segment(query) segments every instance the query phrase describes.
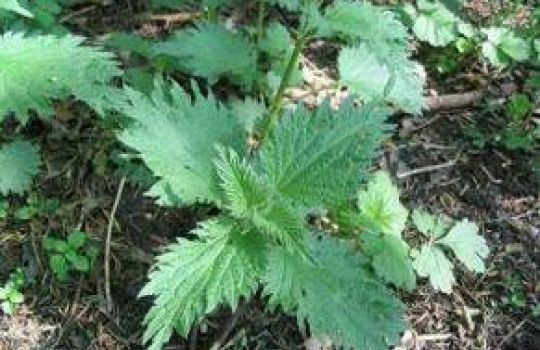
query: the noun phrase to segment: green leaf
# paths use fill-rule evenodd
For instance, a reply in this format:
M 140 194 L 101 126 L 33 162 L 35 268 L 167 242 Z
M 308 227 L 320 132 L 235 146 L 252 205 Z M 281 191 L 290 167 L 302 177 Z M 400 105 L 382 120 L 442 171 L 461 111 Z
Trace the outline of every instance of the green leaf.
M 62 281 L 66 279 L 67 278 L 68 268 L 67 262 L 64 256 L 56 254 L 55 254 L 50 257 L 50 265 L 53 272 L 55 276 L 56 276 Z
M 284 250 L 276 248 L 270 256 L 266 279 L 265 293 L 270 295 L 270 304 L 275 305 L 283 305 L 288 312 L 296 312 L 299 325 L 303 327 L 307 319 L 313 336 L 329 336 L 335 344 L 347 348 L 378 350 L 385 350 L 398 341 L 400 332 L 407 326 L 402 318 L 403 306 L 390 292 L 367 271 L 361 258 L 352 254 L 345 244 L 335 239 L 314 237 L 311 241 L 313 262 L 299 259 Z
M 210 94 L 206 99 L 197 89 L 193 100 L 175 83 L 170 85 L 157 80 L 155 88 L 150 97 L 126 87 L 129 103 L 122 108 L 122 112 L 134 121 L 119 137 L 125 144 L 139 152 L 142 159 L 159 180 L 150 190 L 148 194 L 159 199 L 159 203 L 168 205 L 179 204 L 191 204 L 197 202 L 219 202 L 220 196 L 219 187 L 212 159 L 217 155 L 215 145 L 221 144 L 239 151 L 243 149 L 243 129 L 237 120 L 231 116 L 229 110 L 221 106 Z
M 487 37 L 487 41 L 483 43 L 482 50 L 485 57 L 495 66 L 503 68 L 514 61 L 526 61 L 530 56 L 531 52 L 529 43 L 526 40 L 519 37 L 510 28 L 496 27 L 493 27 L 482 30 Z
M 63 256 L 65 257 L 67 261 L 73 264 L 78 258 L 79 256 L 76 250 L 69 246 L 66 246 L 66 248 L 64 252 L 63 251 Z
M 154 55 L 164 55 L 173 57 L 181 69 L 193 74 L 207 79 L 210 84 L 216 83 L 220 77 L 225 77 L 246 88 L 251 88 L 257 78 L 257 51 L 254 45 L 245 39 L 242 34 L 231 32 L 221 25 L 209 23 L 203 23 L 192 29 L 177 31 L 169 40 L 154 45 L 153 49 Z
M 379 61 L 374 53 L 373 54 L 366 44 L 361 44 L 356 47 L 347 47 L 341 50 L 338 59 L 338 68 L 341 82 L 363 98 L 370 100 L 378 98 L 382 100 L 385 89 L 390 79 L 391 75 L 389 67 Z
M 7 315 L 13 315 L 16 309 L 16 305 L 15 305 L 9 301 L 5 301 L 1 303 L 1 305 L 3 312 Z
M 434 245 L 424 245 L 414 258 L 413 265 L 419 276 L 429 278 L 430 284 L 437 290 L 439 290 L 447 294 L 450 294 L 455 280 L 453 273 L 453 266 L 441 249 Z
M 417 0 L 418 14 L 414 22 L 413 31 L 417 38 L 427 42 L 433 46 L 444 46 L 457 39 L 459 34 L 458 29 L 458 24 L 460 23 L 460 19 L 444 6 L 440 1 L 422 0 Z
M 119 92 L 114 88 L 108 85 L 112 78 L 121 74 L 116 64 L 112 59 L 112 55 L 90 47 L 81 46 L 83 39 L 70 35 L 60 38 L 51 35 L 26 37 L 21 34 L 8 32 L 0 37 L 0 105 L 0 121 L 4 119 L 6 114 L 12 112 L 22 122 L 26 122 L 28 118 L 30 109 L 42 116 L 50 116 L 54 114 L 51 100 L 62 99 L 72 96 L 87 103 L 101 114 L 104 109 L 111 107 L 111 99 L 119 98 Z
M 24 294 L 16 290 L 13 290 L 9 297 L 9 301 L 14 304 L 19 304 L 23 302 L 24 300 Z
M 5 144 L 0 147 L 0 194 L 7 195 L 10 193 L 18 194 L 22 194 L 31 187 L 33 178 L 38 174 L 40 162 L 39 148 L 27 141 L 17 140 L 10 143 Z M 3 54 L 0 51 L 0 56 Z
M 130 53 L 134 53 L 141 56 L 146 57 L 152 57 L 152 42 L 140 36 L 131 33 L 119 32 L 113 32 L 106 37 L 104 44 L 107 47 L 122 51 L 126 51 Z
M 0 0 L 0 9 L 14 12 L 20 15 L 25 17 L 32 18 L 33 14 L 24 7 L 20 5 L 20 3 L 16 0 Z
M 520 93 L 513 93 L 510 97 L 507 103 L 506 108 L 506 114 L 511 120 L 515 122 L 519 122 L 526 118 L 534 109 L 534 104 L 527 95 Z
M 357 199 L 357 204 L 362 220 L 369 226 L 382 233 L 401 237 L 401 233 L 405 227 L 405 225 L 408 215 L 408 210 L 399 202 L 399 192 L 397 188 L 392 182 L 388 173 L 380 171 L 375 174 L 372 179 L 368 182 L 366 190 L 359 191 Z
M 48 235 L 44 236 L 42 241 L 42 245 L 45 250 L 52 251 L 55 249 L 56 244 L 57 240 Z
M 209 313 L 222 304 L 227 304 L 234 309 L 240 298 L 250 296 L 258 286 L 258 279 L 263 270 L 265 245 L 260 237 L 249 232 L 243 232 L 229 222 L 218 219 L 206 222 L 194 232 L 200 239 L 193 241 L 181 239 L 176 243 L 169 246 L 167 252 L 158 257 L 154 268 L 150 275 L 150 280 L 141 293 L 141 296 L 155 296 L 154 304 L 145 319 L 146 329 L 143 342 L 152 341 L 149 350 L 160 350 L 170 337 L 175 329 L 183 336 L 187 336 L 193 324 L 201 320 L 205 314 Z
M 302 215 L 294 211 L 292 207 L 287 204 L 285 199 L 272 192 L 269 186 L 246 161 L 242 161 L 234 151 L 220 150 L 220 157 L 215 163 L 221 182 L 221 186 L 225 194 L 225 205 L 234 217 L 241 219 L 247 219 L 253 226 L 292 251 L 303 254 L 305 250 L 303 241 L 305 233 Z
M 409 253 L 410 249 L 406 242 L 399 237 L 394 235 L 383 235 L 368 233 L 364 233 L 360 235 L 360 239 L 363 243 L 362 247 L 365 254 L 371 257 L 375 273 L 387 282 L 411 291 L 415 288 L 416 280 L 411 259 L 409 257 Z
M 338 111 L 332 110 L 327 101 L 312 114 L 301 107 L 297 108 L 293 113 L 283 116 L 260 148 L 260 167 L 267 177 L 269 185 L 285 198 L 308 209 L 320 208 L 322 204 L 329 207 L 349 199 L 352 188 L 356 188 L 365 176 L 365 171 L 388 127 L 385 123 L 386 111 L 370 107 L 356 108 L 350 100 L 344 102 Z
M 250 97 L 247 97 L 243 100 L 236 99 L 228 103 L 232 115 L 236 117 L 244 127 L 246 132 L 250 133 L 254 132 L 258 122 L 260 122 L 263 118 L 268 112 L 266 105 L 262 101 L 258 101 Z
M 84 232 L 76 230 L 72 232 L 68 236 L 67 240 L 69 245 L 75 249 L 80 248 L 85 244 L 88 238 L 88 235 Z
M 273 58 L 282 58 L 286 56 L 291 51 L 293 44 L 290 34 L 286 27 L 277 22 L 273 22 L 268 25 L 264 38 L 258 43 L 260 50 L 266 53 Z
M 438 244 L 444 245 L 452 249 L 457 258 L 470 270 L 479 273 L 483 273 L 485 269 L 484 261 L 489 253 L 489 249 L 484 238 L 478 234 L 478 226 L 473 222 L 464 219 L 452 227 L 446 236 L 437 241 Z
M 79 255 L 76 255 L 76 258 L 72 261 L 71 262 L 76 270 L 82 272 L 89 272 L 90 270 L 90 261 L 88 257 Z
M 449 219 L 443 215 L 433 215 L 422 209 L 417 208 L 413 211 L 412 215 L 412 219 L 415 226 L 418 230 L 426 236 L 429 237 L 433 236 L 434 238 L 438 238 L 444 235 L 450 227 L 451 223 Z
M 358 42 L 358 40 L 378 42 L 388 45 L 393 45 L 406 46 L 408 37 L 407 31 L 406 27 L 402 24 L 393 12 L 387 10 L 383 7 L 374 5 L 364 2 L 338 0 L 326 8 L 323 18 L 326 24 L 319 29 L 319 35 L 327 37 L 338 36 L 343 38 L 352 43 Z
M 419 113 L 424 104 L 422 96 L 424 81 L 417 66 L 407 58 L 406 54 L 398 52 L 381 51 L 377 52 L 377 47 L 371 47 L 366 42 L 354 47 L 347 47 L 341 50 L 338 59 L 338 67 L 341 83 L 347 86 L 351 91 L 367 101 L 376 100 L 384 100 L 408 112 Z
M 405 111 L 418 114 L 423 106 L 423 99 L 422 95 L 425 79 L 418 64 L 409 59 L 408 37 L 406 27 L 397 19 L 395 14 L 381 7 L 359 2 L 339 1 L 326 8 L 325 13 L 319 24 L 319 35 L 329 37 L 337 36 L 347 41 L 352 46 L 342 49 L 338 58 L 338 66 L 341 82 L 348 87 L 351 91 L 367 101 L 374 100 L 386 101 Z

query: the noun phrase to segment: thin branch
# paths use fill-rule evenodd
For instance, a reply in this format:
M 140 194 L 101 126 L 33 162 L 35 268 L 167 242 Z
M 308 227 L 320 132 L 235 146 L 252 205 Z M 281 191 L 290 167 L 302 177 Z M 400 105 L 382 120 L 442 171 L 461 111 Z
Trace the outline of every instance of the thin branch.
M 451 160 L 444 163 L 432 165 L 420 168 L 415 169 L 401 173 L 399 173 L 396 175 L 398 179 L 402 179 L 413 176 L 421 174 L 435 171 L 455 166 L 457 162 L 459 159 L 460 155 L 458 155 L 458 156 Z
M 524 319 L 508 334 L 504 337 L 500 343 L 495 347 L 495 350 L 500 350 L 504 344 L 516 335 L 519 331 L 528 321 L 528 319 Z
M 428 110 L 431 112 L 443 111 L 456 109 L 460 109 L 472 106 L 481 101 L 483 97 L 490 93 L 489 89 L 483 89 L 479 90 L 475 90 L 463 93 L 449 94 L 438 96 L 425 97 L 425 104 Z M 508 83 L 502 85 L 495 95 L 499 97 L 507 97 L 518 90 L 518 86 L 513 83 Z
M 110 214 L 108 226 L 107 231 L 104 262 L 105 282 L 105 290 L 107 307 L 107 311 L 110 313 L 112 310 L 113 303 L 110 284 L 110 263 L 111 241 L 113 228 L 116 214 L 123 191 L 125 186 L 126 178 L 122 177 L 119 184 L 115 200 Z

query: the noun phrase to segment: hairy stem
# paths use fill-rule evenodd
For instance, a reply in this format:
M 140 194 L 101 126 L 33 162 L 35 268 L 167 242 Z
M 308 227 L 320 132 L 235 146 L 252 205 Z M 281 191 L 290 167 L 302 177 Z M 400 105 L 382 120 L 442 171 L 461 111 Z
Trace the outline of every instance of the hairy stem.
M 212 23 L 216 23 L 217 21 L 218 14 L 217 13 L 217 7 L 213 6 L 209 6 L 206 10 L 206 16 L 208 21 Z
M 285 72 L 282 78 L 278 89 L 272 101 L 269 113 L 264 122 L 261 135 L 260 135 L 262 139 L 270 133 L 280 114 L 286 89 L 289 85 L 294 71 L 297 66 L 299 57 L 307 41 L 308 37 L 307 35 L 302 33 L 298 38 L 293 51 L 287 64 Z

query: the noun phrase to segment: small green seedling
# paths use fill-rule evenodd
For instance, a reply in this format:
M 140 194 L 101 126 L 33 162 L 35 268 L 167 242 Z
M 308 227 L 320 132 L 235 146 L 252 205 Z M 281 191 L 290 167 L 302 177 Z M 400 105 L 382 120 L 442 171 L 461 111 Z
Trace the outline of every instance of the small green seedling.
M 24 296 L 22 292 L 24 285 L 24 274 L 22 269 L 18 268 L 16 271 L 11 274 L 8 280 L 4 286 L 0 288 L 0 296 L 1 306 L 3 313 L 7 315 L 11 315 L 15 312 L 18 305 L 24 301 Z
M 506 105 L 506 114 L 509 120 L 512 122 L 518 123 L 524 121 L 530 114 L 534 108 L 534 104 L 526 94 L 516 93 L 511 96 L 508 101 Z
M 43 240 L 43 247 L 50 255 L 50 266 L 54 274 L 59 280 L 64 281 L 68 278 L 70 272 L 75 271 L 85 273 L 89 273 L 93 265 L 98 254 L 97 248 L 90 244 L 87 233 L 76 230 L 69 234 L 66 239 L 60 239 L 46 235 Z
M 434 288 L 448 294 L 451 293 L 455 278 L 453 272 L 454 264 L 448 257 L 449 250 L 470 271 L 482 274 L 485 270 L 484 261 L 489 253 L 489 249 L 484 238 L 478 234 L 479 228 L 475 223 L 464 219 L 458 222 L 453 222 L 444 215 L 434 215 L 420 209 L 413 210 L 412 219 L 415 227 L 428 241 L 412 251 L 413 263 L 414 268 L 420 277 L 427 277 Z
M 28 196 L 26 205 L 22 206 L 14 212 L 14 218 L 25 221 L 37 216 L 47 216 L 52 214 L 59 208 L 60 204 L 59 200 L 55 198 L 47 198 L 41 197 L 34 193 L 33 193 Z
M 510 96 L 505 108 L 505 113 L 507 121 L 507 127 L 500 133 L 499 137 L 500 141 L 507 149 L 514 150 L 520 149 L 525 150 L 530 150 L 534 148 L 535 140 L 534 130 L 531 129 L 530 124 L 530 116 L 534 108 L 534 104 L 526 94 L 517 93 Z

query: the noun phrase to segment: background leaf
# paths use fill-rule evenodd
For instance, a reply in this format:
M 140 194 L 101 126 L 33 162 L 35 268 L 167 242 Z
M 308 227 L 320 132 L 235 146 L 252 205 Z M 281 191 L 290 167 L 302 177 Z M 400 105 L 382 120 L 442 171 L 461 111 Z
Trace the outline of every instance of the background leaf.
M 38 147 L 33 145 L 27 141 L 18 140 L 5 144 L 0 147 L 0 194 L 7 195 L 10 193 L 21 194 L 30 188 L 33 179 L 39 172 L 40 159 Z

